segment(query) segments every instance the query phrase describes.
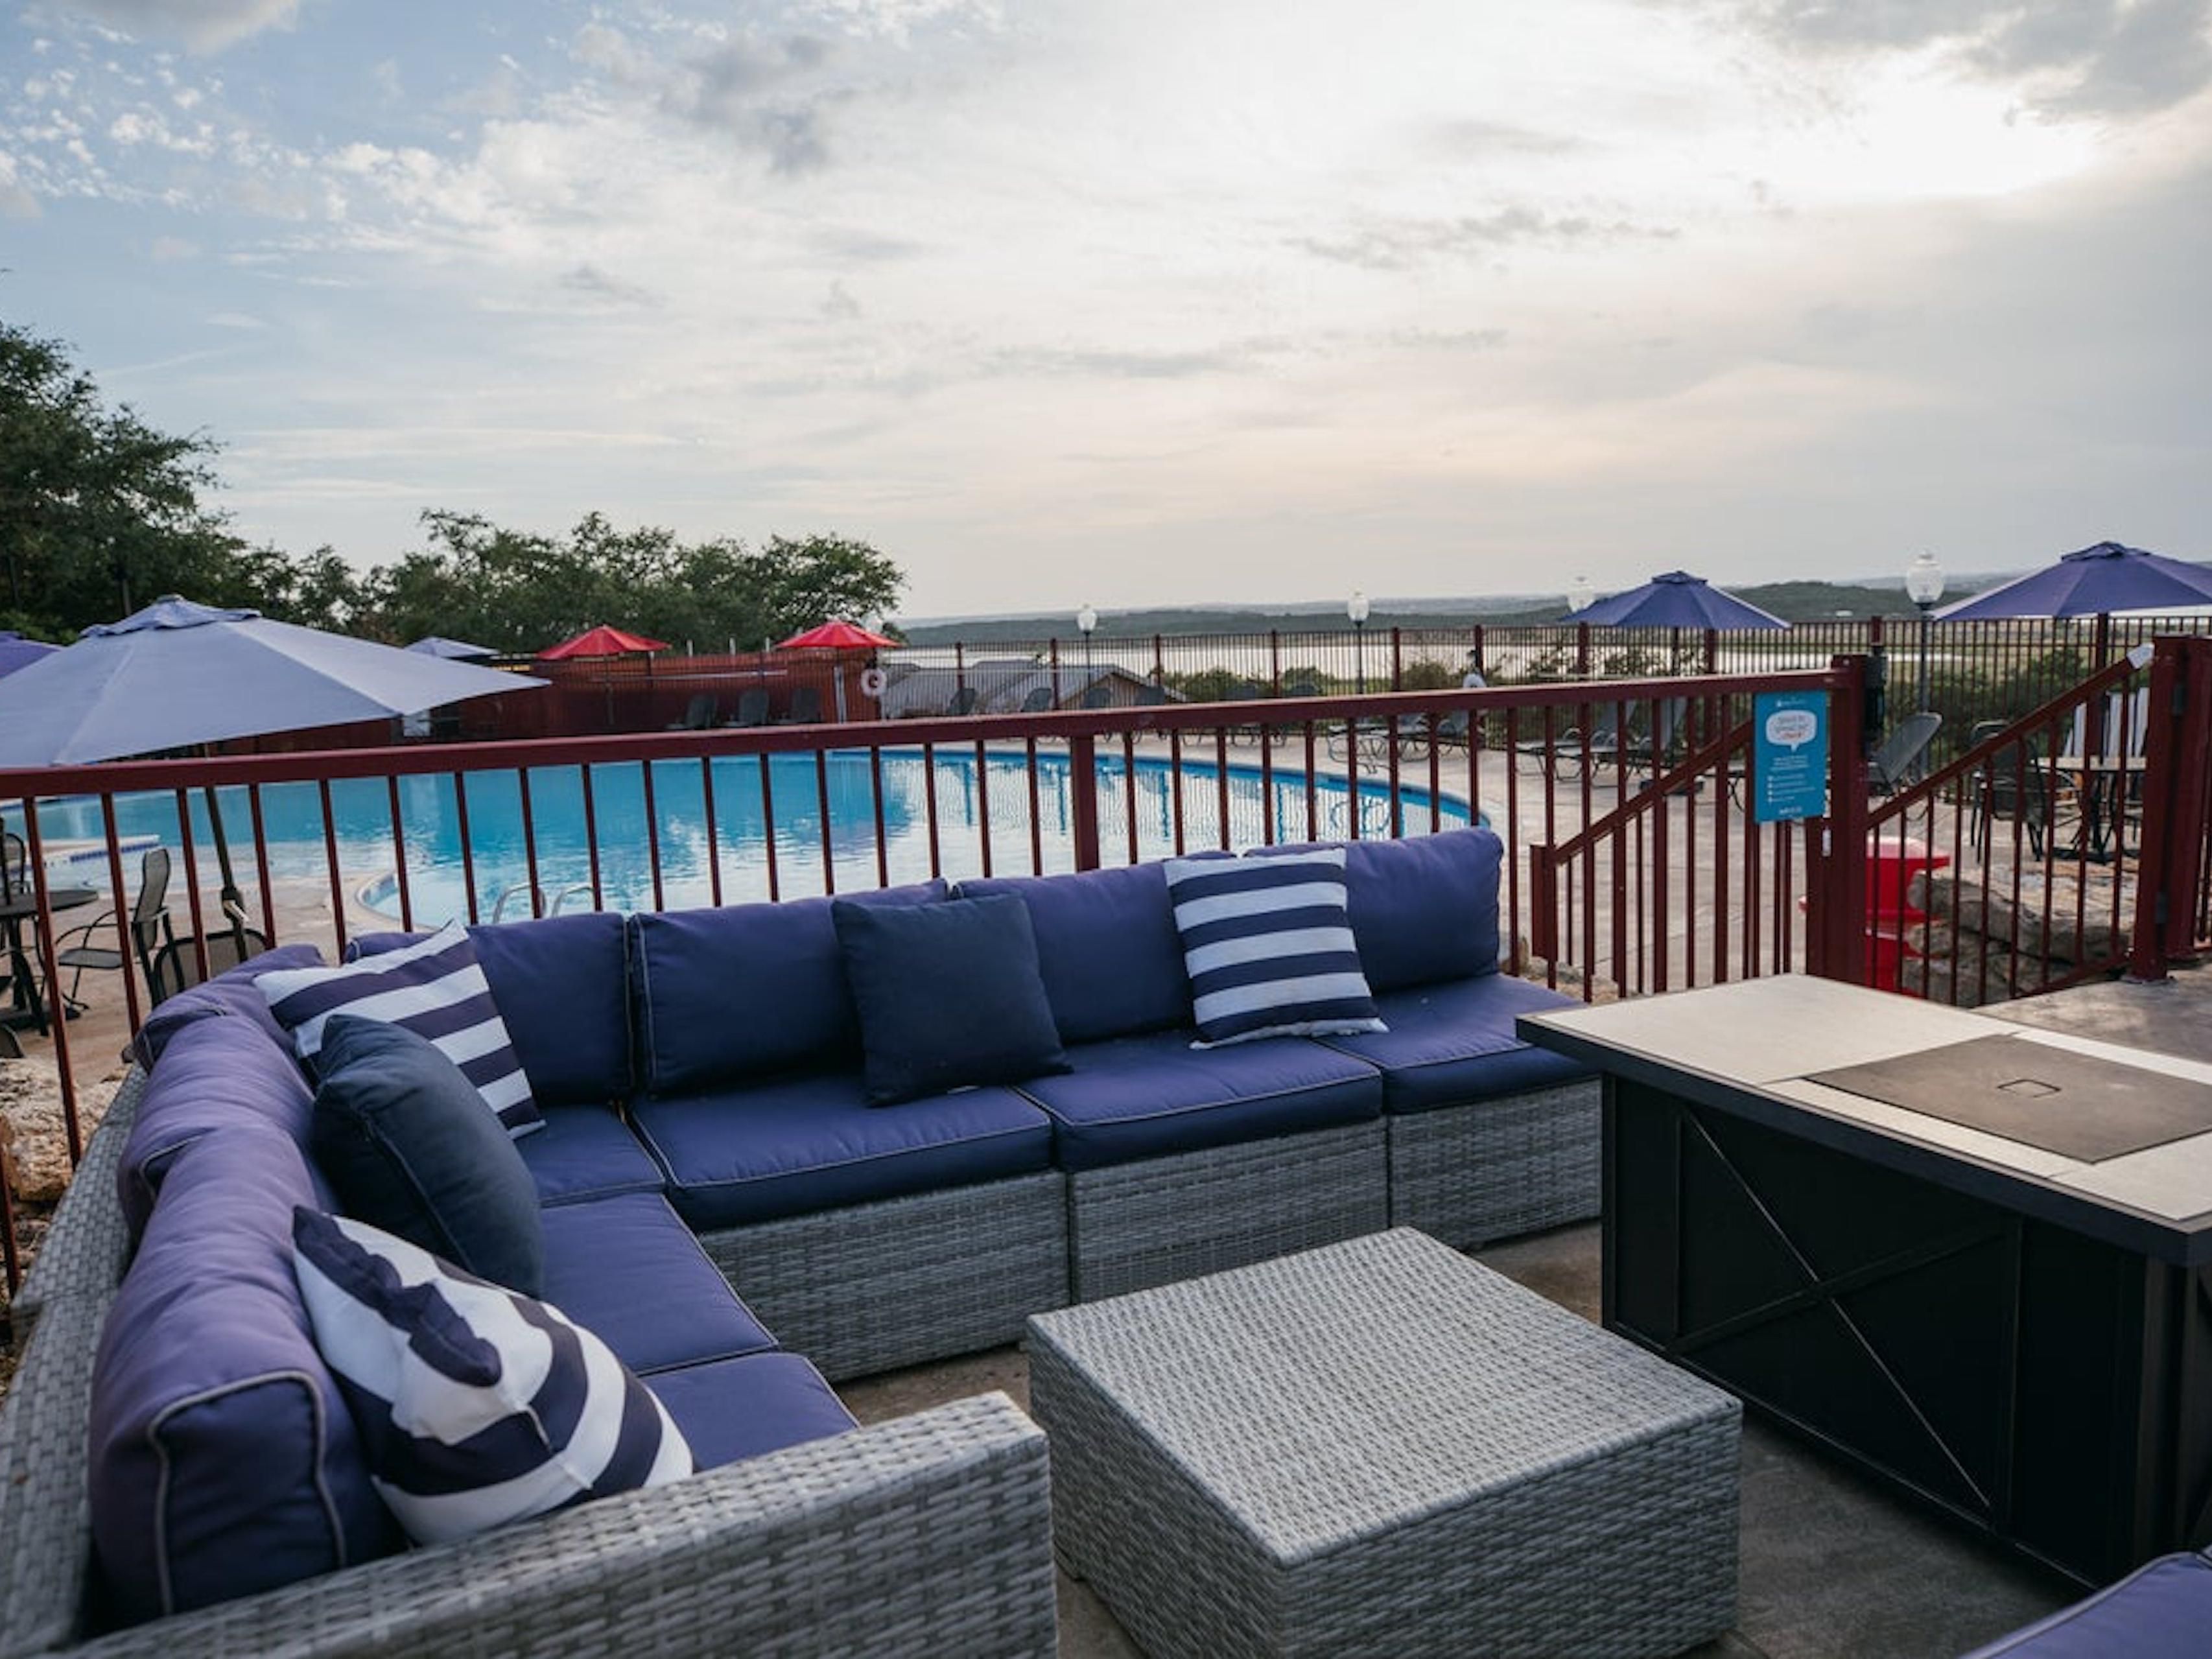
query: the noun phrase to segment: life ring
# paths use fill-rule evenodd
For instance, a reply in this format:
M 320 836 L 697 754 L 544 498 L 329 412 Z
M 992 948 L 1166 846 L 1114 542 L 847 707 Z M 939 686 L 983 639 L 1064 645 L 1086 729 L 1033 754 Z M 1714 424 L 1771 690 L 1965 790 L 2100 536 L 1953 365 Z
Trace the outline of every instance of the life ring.
M 859 677 L 859 686 L 861 692 L 872 699 L 879 699 L 887 687 L 887 677 L 880 667 L 871 666 L 863 670 Z

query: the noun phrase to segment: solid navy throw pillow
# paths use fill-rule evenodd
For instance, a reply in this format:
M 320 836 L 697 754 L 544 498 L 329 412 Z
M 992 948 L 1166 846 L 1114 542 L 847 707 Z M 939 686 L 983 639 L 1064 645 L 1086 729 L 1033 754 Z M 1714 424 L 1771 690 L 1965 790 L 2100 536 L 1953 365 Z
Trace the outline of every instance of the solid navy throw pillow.
M 1042 978 L 1028 908 L 1019 897 L 1004 894 L 903 909 L 836 902 L 832 912 L 846 975 L 860 1018 L 866 1093 L 871 1104 L 890 1104 L 963 1086 L 1014 1082 L 1068 1069 Z
M 310 1127 L 310 1150 L 347 1212 L 492 1282 L 535 1297 L 543 1291 L 544 1241 L 534 1182 L 516 1146 L 464 1073 L 428 1040 L 400 1025 L 341 1014 L 330 1018 L 323 1030 L 319 1061 L 321 1070 Z

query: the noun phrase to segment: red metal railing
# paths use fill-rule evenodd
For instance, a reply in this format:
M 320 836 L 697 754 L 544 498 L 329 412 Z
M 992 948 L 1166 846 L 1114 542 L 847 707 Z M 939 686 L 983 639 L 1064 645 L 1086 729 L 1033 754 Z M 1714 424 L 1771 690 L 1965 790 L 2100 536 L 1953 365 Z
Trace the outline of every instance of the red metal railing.
M 1833 799 L 1863 802 L 1858 734 L 1865 663 L 1850 657 L 1814 669 L 1674 678 L 1170 703 L 999 716 L 451 744 L 143 762 L 0 773 L 0 811 L 29 839 L 31 875 L 46 890 L 52 827 L 66 823 L 94 849 L 110 907 L 127 917 L 133 830 L 173 848 L 194 968 L 207 972 L 206 941 L 222 928 L 201 791 L 222 789 L 249 922 L 274 942 L 308 939 L 337 954 L 356 931 L 555 911 L 732 902 L 950 875 L 1086 867 L 1196 849 L 1308 839 L 1425 834 L 1451 821 L 1450 802 L 1478 802 L 1508 847 L 1500 905 L 1510 966 L 1594 997 L 1609 985 L 1632 994 L 1796 968 L 1863 978 L 1869 953 L 1865 860 L 1833 853 L 1822 825 L 1758 825 L 1747 808 L 1747 731 L 1753 697 L 1763 690 L 1814 690 L 1830 700 Z M 2207 932 L 2202 763 L 2144 801 L 2130 821 L 2186 800 L 2191 859 L 2160 854 L 2188 892 L 2172 936 Z M 57 1020 L 51 1036 L 73 1156 L 81 1147 L 70 1025 Z M 1834 848 L 1922 808 L 1908 802 L 1887 809 L 1838 808 Z M 134 1029 L 151 999 L 120 923 L 123 1018 Z M 51 995 L 57 922 L 42 903 L 24 941 Z M 1981 743 L 1942 773 L 1947 787 L 1988 765 L 2019 738 Z M 2082 702 L 2134 672 L 2122 666 L 2079 694 Z M 2051 727 L 2073 703 L 2038 710 Z

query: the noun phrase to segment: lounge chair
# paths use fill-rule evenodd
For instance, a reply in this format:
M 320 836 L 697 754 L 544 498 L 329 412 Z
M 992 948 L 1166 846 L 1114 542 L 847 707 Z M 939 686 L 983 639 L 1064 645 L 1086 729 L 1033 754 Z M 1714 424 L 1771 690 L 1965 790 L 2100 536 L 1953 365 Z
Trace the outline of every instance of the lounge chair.
M 132 945 L 149 988 L 155 982 L 155 957 L 161 946 L 173 936 L 165 902 L 173 866 L 167 848 L 157 846 L 145 852 L 140 888 L 131 910 L 130 930 Z M 68 1010 L 82 1010 L 78 993 L 84 971 L 121 971 L 125 956 L 118 945 L 99 942 L 113 937 L 116 913 L 111 909 L 90 922 L 68 931 L 56 940 L 56 967 L 72 969 L 72 979 L 61 1000 Z
M 1101 680 L 1093 682 L 1085 688 L 1082 695 L 1081 706 L 1085 710 L 1103 709 L 1113 706 L 1113 688 L 1110 682 Z
M 1155 707 L 1166 705 L 1170 700 L 1170 693 L 1163 684 L 1148 682 L 1140 687 L 1135 699 L 1136 707 Z
M 957 689 L 945 711 L 947 715 L 956 717 L 973 714 L 976 710 L 981 696 L 979 689 L 974 685 L 963 684 Z
M 1054 707 L 1054 698 L 1052 687 L 1047 684 L 1032 687 L 1024 696 L 1018 709 L 1020 713 L 1028 714 L 1050 711 Z
M 269 939 L 256 928 L 221 927 L 204 937 L 209 974 L 203 975 L 199 969 L 198 935 L 173 937 L 155 953 L 149 971 L 150 995 L 155 1003 L 270 950 Z
M 1555 732 L 1549 739 L 1540 737 L 1516 741 L 1516 756 L 1534 758 L 1539 767 L 1565 779 L 1577 776 L 1585 762 L 1593 766 L 1620 763 L 1626 755 L 1621 732 L 1621 704 L 1607 702 L 1598 705 L 1597 718 L 1586 736 L 1580 728 L 1571 726 Z M 1629 706 L 1632 723 L 1634 716 L 1634 705 Z
M 788 709 L 777 723 L 807 725 L 820 723 L 823 718 L 820 688 L 809 683 L 794 687 Z
M 702 692 L 691 698 L 682 718 L 663 728 L 669 731 L 698 731 L 710 729 L 715 725 L 719 710 L 717 699 L 713 694 Z
M 726 726 L 734 728 L 747 728 L 764 726 L 769 723 L 769 694 L 764 687 L 750 687 L 740 692 L 734 713 Z
M 1869 790 L 1876 795 L 1893 795 L 1917 775 L 1927 750 L 1943 721 L 1941 714 L 1923 710 L 1900 720 L 1868 761 Z

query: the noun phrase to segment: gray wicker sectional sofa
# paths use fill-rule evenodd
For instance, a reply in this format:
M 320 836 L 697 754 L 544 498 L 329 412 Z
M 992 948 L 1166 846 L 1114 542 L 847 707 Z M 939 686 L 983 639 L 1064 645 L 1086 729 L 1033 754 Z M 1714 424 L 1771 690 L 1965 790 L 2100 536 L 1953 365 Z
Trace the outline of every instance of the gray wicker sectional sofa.
M 347 1492 L 368 1491 L 340 1405 L 269 1245 L 294 1206 L 337 1208 L 307 1146 L 314 1096 L 254 979 L 313 955 L 290 946 L 162 1005 L 140 1035 L 140 1066 L 100 1127 L 14 1310 L 23 1363 L 0 1417 L 0 1657 L 40 1653 L 731 1651 L 1048 1653 L 1054 1640 L 1045 1445 L 1035 1426 L 999 1395 L 855 1428 L 828 1382 L 1015 1341 L 1027 1315 L 1403 1224 L 1465 1246 L 1596 1212 L 1597 1085 L 1513 1035 L 1515 1015 L 1559 999 L 1497 971 L 1498 842 L 1479 829 L 1347 849 L 1350 922 L 1387 1031 L 1194 1049 L 1179 938 L 1159 866 L 888 890 L 864 902 L 900 908 L 1014 893 L 1023 901 L 1065 1069 L 873 1107 L 857 1063 L 864 1037 L 826 901 L 486 926 L 470 935 L 545 1125 L 519 1141 L 544 1231 L 544 1299 L 602 1338 L 684 1430 L 704 1473 L 449 1543 L 410 1548 L 345 1515 Z M 161 1469 L 133 1486 L 131 1410 L 121 1350 L 167 1430 Z M 256 1480 L 193 1480 L 246 1467 Z

